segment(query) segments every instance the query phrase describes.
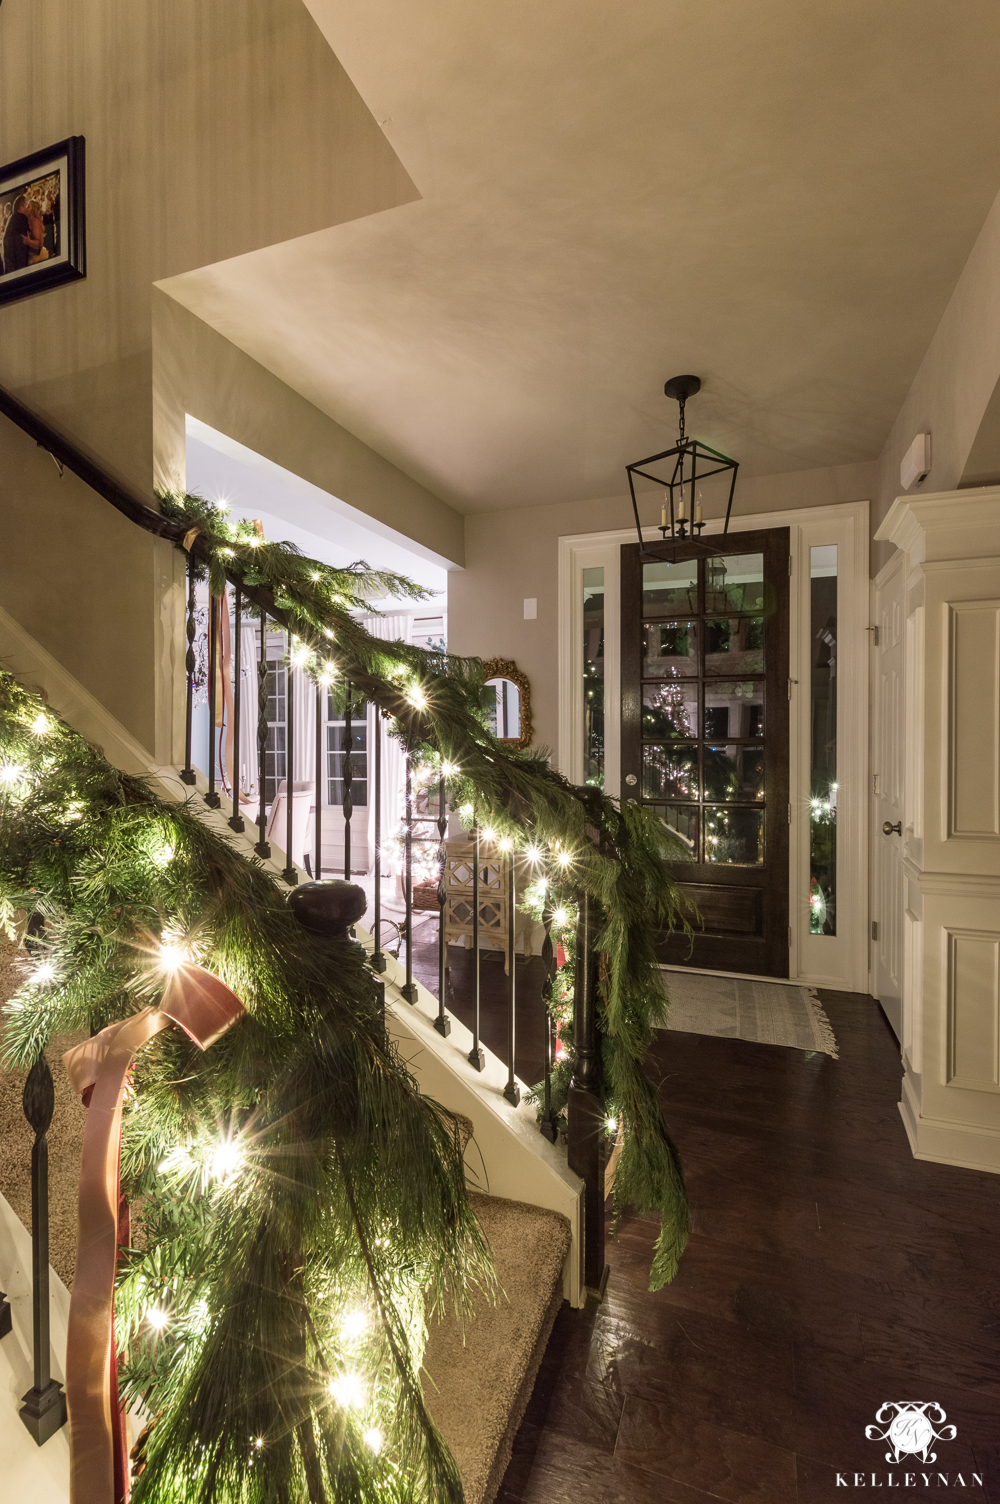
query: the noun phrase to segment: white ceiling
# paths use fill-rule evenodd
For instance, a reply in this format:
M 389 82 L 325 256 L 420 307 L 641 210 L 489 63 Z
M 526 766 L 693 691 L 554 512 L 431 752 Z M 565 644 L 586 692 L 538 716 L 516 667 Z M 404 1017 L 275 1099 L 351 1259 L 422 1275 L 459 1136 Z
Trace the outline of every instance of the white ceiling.
M 682 370 L 700 374 L 705 390 L 689 407 L 689 428 L 760 474 L 870 458 L 878 454 L 1000 183 L 1000 14 L 993 0 L 874 0 L 544 0 L 308 0 L 309 8 L 422 194 L 420 201 L 172 279 L 167 290 L 311 401 L 463 512 L 622 493 L 624 463 L 665 446 L 675 433 L 676 407 L 661 396 L 663 379 Z

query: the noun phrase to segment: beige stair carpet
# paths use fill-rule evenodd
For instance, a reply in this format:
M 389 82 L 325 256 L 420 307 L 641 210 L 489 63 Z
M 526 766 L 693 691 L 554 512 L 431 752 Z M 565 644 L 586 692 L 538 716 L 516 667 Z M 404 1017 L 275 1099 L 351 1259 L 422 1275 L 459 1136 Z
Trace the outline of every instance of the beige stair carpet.
M 513 1441 L 527 1405 L 562 1297 L 563 1270 L 570 1243 L 570 1223 L 560 1214 L 523 1203 L 471 1192 L 470 1201 L 492 1249 L 502 1293 L 495 1306 L 482 1296 L 475 1303 L 475 1314 L 463 1324 L 453 1313 L 431 1323 L 424 1359 L 424 1394 L 431 1414 L 453 1454 L 463 1482 L 466 1504 L 492 1504 L 509 1462 Z

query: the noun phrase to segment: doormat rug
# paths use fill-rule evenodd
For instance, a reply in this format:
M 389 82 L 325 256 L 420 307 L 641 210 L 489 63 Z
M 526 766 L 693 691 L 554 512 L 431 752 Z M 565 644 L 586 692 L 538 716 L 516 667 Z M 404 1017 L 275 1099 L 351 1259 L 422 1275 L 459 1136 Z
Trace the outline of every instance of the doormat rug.
M 803 986 L 670 971 L 663 972 L 670 1001 L 667 1027 L 678 1031 L 733 1038 L 824 1053 L 839 1059 L 833 1028 L 814 990 Z

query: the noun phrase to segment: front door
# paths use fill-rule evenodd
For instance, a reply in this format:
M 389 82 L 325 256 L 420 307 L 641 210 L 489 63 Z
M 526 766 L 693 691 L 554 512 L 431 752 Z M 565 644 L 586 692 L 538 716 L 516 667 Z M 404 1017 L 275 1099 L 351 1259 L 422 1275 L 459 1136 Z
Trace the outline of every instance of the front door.
M 665 935 L 658 946 L 661 960 L 667 964 L 788 977 L 789 529 L 740 533 L 710 540 L 719 552 L 703 558 L 675 558 L 676 545 L 622 546 L 622 796 L 653 807 L 688 855 L 671 870 L 683 889 L 695 936 Z

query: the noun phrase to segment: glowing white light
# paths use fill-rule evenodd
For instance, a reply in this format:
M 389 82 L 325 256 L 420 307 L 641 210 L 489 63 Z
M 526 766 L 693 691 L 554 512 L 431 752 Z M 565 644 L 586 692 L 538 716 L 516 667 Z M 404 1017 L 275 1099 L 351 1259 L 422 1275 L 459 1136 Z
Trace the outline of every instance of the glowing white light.
M 44 985 L 54 980 L 56 973 L 56 969 L 54 965 L 51 961 L 44 961 L 35 970 L 33 974 L 33 980 L 40 985 Z
M 427 703 L 427 698 L 424 692 L 420 687 L 415 685 L 408 692 L 407 698 L 412 705 L 418 709 L 422 709 L 426 707 Z
M 547 877 L 542 877 L 538 879 L 537 886 L 540 892 L 544 894 L 546 892 L 549 885 L 549 881 Z
M 247 539 L 249 547 L 254 548 L 258 548 L 262 540 L 255 535 Z
M 152 858 L 154 865 L 159 868 L 165 868 L 174 859 L 175 853 L 174 848 L 166 843 Z
M 536 863 L 542 859 L 543 853 L 540 847 L 534 845 L 527 848 L 525 854 L 530 862 Z
M 323 633 L 326 638 L 332 639 L 334 635 L 332 629 L 327 628 L 323 628 Z
M 491 844 L 495 840 L 496 834 L 495 830 L 490 826 L 486 826 L 482 828 L 481 833 L 482 839 Z
M 151 1307 L 146 1311 L 145 1318 L 148 1324 L 156 1331 L 162 1331 L 168 1323 L 169 1319 L 168 1313 L 159 1308 Z
M 181 1145 L 174 1147 L 157 1167 L 159 1173 L 190 1169 L 193 1163 L 188 1147 Z
M 456 775 L 459 771 L 458 766 L 449 762 L 443 762 L 441 771 L 443 777 L 447 778 Z
M 568 911 L 564 908 L 560 907 L 553 913 L 553 921 L 559 925 L 567 924 L 569 917 Z
M 51 724 L 49 719 L 44 712 L 40 712 L 32 723 L 31 729 L 35 734 L 40 736 L 45 734 L 50 730 Z
M 320 573 L 313 570 L 310 574 L 310 579 L 314 582 L 319 581 L 321 577 Z
M 618 1126 L 617 1120 L 612 1117 L 608 1117 L 606 1124 L 607 1130 L 611 1133 L 616 1133 Z
M 372 1451 L 377 1454 L 382 1450 L 384 1440 L 382 1432 L 376 1426 L 363 1431 L 363 1438 L 365 1442 Z
M 345 1409 L 360 1405 L 364 1400 L 364 1392 L 362 1382 L 358 1375 L 347 1373 L 329 1381 L 328 1387 L 331 1394 L 340 1406 Z
M 254 1447 L 259 1450 L 263 1448 L 264 1442 L 263 1437 L 257 1437 L 254 1442 Z
M 499 843 L 499 850 L 508 854 L 513 848 L 513 841 L 508 837 L 503 837 Z
M 234 556 L 234 550 L 227 547 L 223 547 L 219 549 L 219 553 L 224 557 L 231 558 Z
M 571 864 L 572 860 L 572 856 L 568 852 L 563 852 L 558 855 L 557 860 L 560 867 L 565 868 Z
M 463 819 L 467 820 L 473 818 L 474 810 L 472 804 L 465 804 L 460 807 L 459 812 Z
M 239 1145 L 232 1141 L 225 1141 L 216 1148 L 209 1168 L 214 1177 L 225 1180 L 232 1178 L 239 1170 L 243 1163 L 243 1152 Z
M 0 782 L 10 786 L 15 784 L 20 781 L 24 774 L 24 769 L 22 765 L 14 763 L 6 763 L 0 769 Z
M 168 971 L 173 971 L 188 961 L 189 957 L 185 947 L 173 941 L 168 941 L 160 945 L 159 959 L 161 966 Z
M 346 1338 L 355 1338 L 361 1335 L 366 1329 L 368 1325 L 368 1314 L 362 1309 L 346 1313 L 341 1323 L 341 1330 Z
M 299 643 L 294 648 L 292 654 L 292 661 L 293 665 L 299 667 L 307 661 L 310 655 L 310 651 L 306 645 Z

